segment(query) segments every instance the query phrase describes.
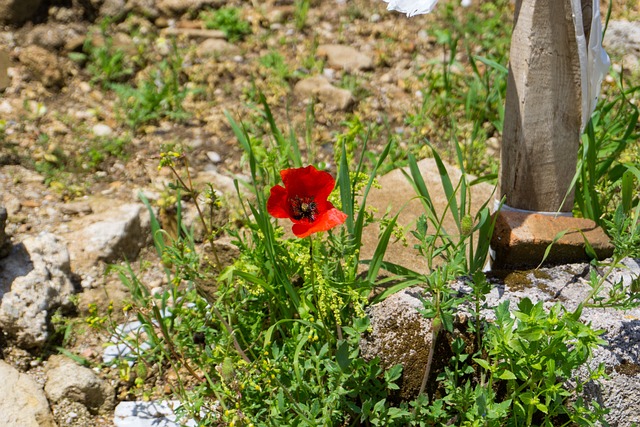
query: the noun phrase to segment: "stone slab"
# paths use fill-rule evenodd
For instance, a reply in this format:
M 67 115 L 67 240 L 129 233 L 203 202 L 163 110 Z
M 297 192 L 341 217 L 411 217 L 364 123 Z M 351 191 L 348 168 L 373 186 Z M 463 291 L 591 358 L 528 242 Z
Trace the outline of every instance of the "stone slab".
M 591 220 L 566 216 L 557 216 L 534 213 L 511 211 L 500 211 L 497 215 L 495 230 L 492 239 L 491 245 L 495 253 L 494 261 L 492 265 L 493 269 L 524 269 L 538 266 L 543 260 L 545 252 L 549 246 L 561 233 L 565 233 L 558 241 L 554 243 L 545 261 L 545 265 L 553 265 L 584 262 L 588 262 L 590 258 L 585 249 L 585 240 L 589 242 L 599 259 L 609 258 L 613 253 L 613 246 L 604 231 Z
M 404 228 L 407 239 L 406 245 L 392 237 L 385 255 L 385 261 L 394 263 L 421 273 L 428 273 L 428 266 L 426 261 L 413 246 L 420 242 L 409 232 L 415 229 L 417 219 L 425 212 L 423 206 L 414 189 L 403 173 L 402 169 L 396 169 L 378 179 L 381 188 L 372 188 L 367 201 L 367 207 L 373 208 L 377 212 L 375 217 L 381 217 L 387 210 L 391 218 L 398 213 L 397 224 Z M 456 224 L 451 214 L 447 210 L 448 200 L 443 189 L 440 174 L 434 158 L 427 158 L 418 162 L 418 167 L 428 189 L 435 210 L 439 218 L 443 218 L 442 228 L 452 235 L 456 228 Z M 482 205 L 493 196 L 494 186 L 487 183 L 481 183 L 471 187 L 471 195 L 467 202 L 471 204 L 471 216 L 475 218 Z M 364 228 L 362 238 L 361 259 L 366 260 L 372 258 L 379 241 L 380 228 L 377 223 Z M 462 174 L 459 168 L 445 162 L 446 169 L 454 186 L 459 182 Z M 428 231 L 432 235 L 435 231 L 431 226 Z M 468 175 L 468 180 L 473 181 L 475 177 Z M 404 172 L 409 173 L 408 167 Z M 435 263 L 440 263 L 439 258 Z

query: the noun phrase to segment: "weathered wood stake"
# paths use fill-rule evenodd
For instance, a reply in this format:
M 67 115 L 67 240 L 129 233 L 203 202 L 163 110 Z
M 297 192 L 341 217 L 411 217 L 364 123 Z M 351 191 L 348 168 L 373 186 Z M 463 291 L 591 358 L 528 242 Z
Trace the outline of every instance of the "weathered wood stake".
M 572 16 L 571 0 L 516 0 L 514 31 L 512 37 L 502 145 L 501 151 L 500 194 L 506 196 L 506 204 L 514 208 L 533 211 L 570 212 L 574 201 L 573 192 L 567 193 L 575 173 L 579 145 L 582 109 L 581 72 L 575 26 Z M 586 34 L 590 28 L 592 0 L 583 0 Z

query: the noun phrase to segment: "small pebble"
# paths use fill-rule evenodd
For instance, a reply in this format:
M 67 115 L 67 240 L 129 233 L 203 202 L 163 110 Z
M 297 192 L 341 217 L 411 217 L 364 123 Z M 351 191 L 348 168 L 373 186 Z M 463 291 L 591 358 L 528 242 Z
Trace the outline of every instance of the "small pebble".
M 206 154 L 208 158 L 212 163 L 216 164 L 221 162 L 222 160 L 221 156 L 219 153 L 212 151 L 208 151 Z
M 110 136 L 113 132 L 112 128 L 105 124 L 100 123 L 93 126 L 92 131 L 95 136 L 101 137 L 105 137 Z

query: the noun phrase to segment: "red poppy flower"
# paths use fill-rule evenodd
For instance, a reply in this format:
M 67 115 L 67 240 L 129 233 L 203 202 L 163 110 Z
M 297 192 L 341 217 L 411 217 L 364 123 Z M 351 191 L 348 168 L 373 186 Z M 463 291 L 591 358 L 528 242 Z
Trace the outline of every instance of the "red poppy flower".
M 286 169 L 280 172 L 284 186 L 277 185 L 271 188 L 266 210 L 276 218 L 289 218 L 294 224 L 292 230 L 295 235 L 301 238 L 306 237 L 314 233 L 328 230 L 345 222 L 347 215 L 334 207 L 327 199 L 335 186 L 335 181 L 331 175 L 324 171 L 319 171 L 311 165 L 306 167 Z

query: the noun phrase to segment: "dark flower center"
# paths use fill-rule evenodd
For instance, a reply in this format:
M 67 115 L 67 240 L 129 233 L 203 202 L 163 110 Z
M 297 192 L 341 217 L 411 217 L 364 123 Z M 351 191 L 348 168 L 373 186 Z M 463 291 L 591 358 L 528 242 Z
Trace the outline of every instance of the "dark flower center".
M 297 195 L 289 199 L 289 203 L 291 208 L 292 216 L 295 220 L 300 220 L 304 218 L 308 219 L 311 222 L 315 221 L 318 211 L 316 203 L 313 201 L 315 197 L 309 196 L 301 197 Z

